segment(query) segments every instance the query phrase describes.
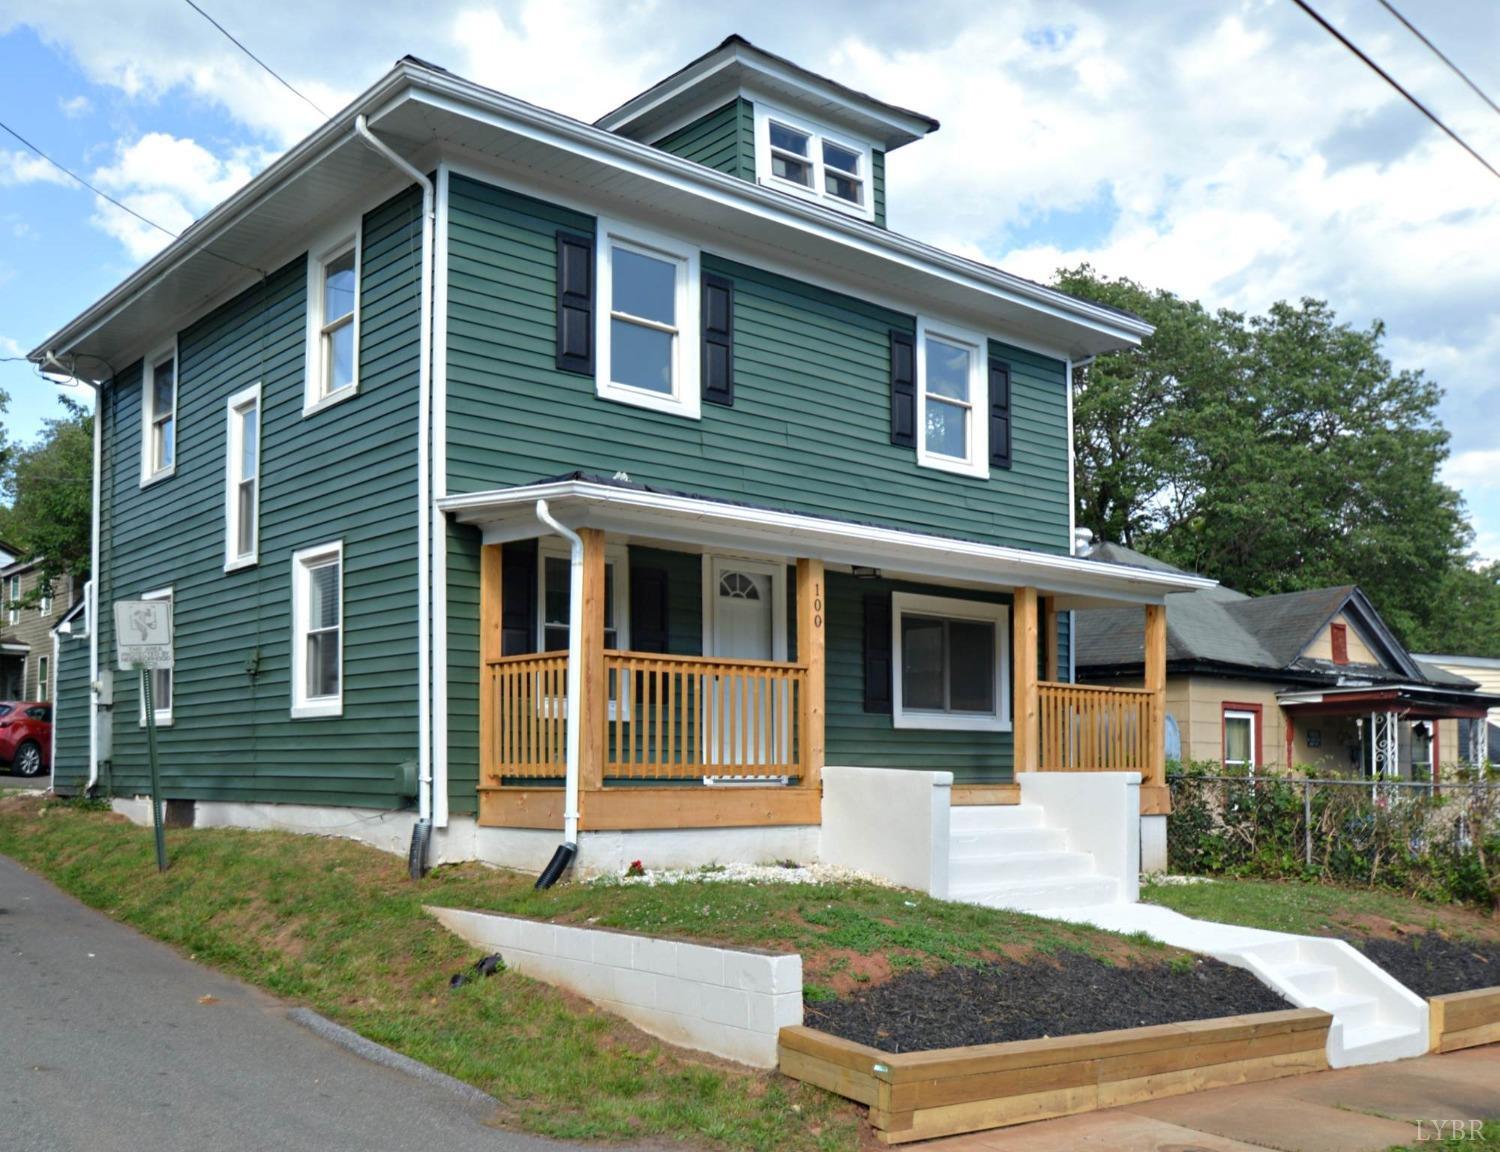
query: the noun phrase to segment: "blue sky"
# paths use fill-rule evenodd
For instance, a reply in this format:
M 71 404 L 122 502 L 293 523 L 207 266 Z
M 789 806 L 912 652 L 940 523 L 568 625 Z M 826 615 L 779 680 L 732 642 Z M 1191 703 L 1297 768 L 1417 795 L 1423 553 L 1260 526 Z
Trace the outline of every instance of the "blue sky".
M 1039 279 L 1079 261 L 1216 305 L 1260 312 L 1278 298 L 1326 297 L 1349 323 L 1388 322 L 1387 352 L 1400 367 L 1423 368 L 1447 390 L 1442 410 L 1454 453 L 1445 475 L 1465 496 L 1481 553 L 1500 559 L 1500 209 L 1500 183 L 1440 135 L 1285 0 L 1199 3 L 1194 0 L 1018 0 L 1004 5 L 928 0 L 916 21 L 910 3 L 768 0 L 741 14 L 684 0 L 517 0 L 432 6 L 336 0 L 203 0 L 203 6 L 326 110 L 337 108 L 408 51 L 523 98 L 591 120 L 733 31 L 855 86 L 939 117 L 941 132 L 891 157 L 888 175 L 892 227 Z M 207 210 L 317 123 L 317 114 L 263 73 L 180 0 L 0 0 L 0 119 L 126 202 L 175 231 Z M 29 158 L 15 141 L 0 136 L 0 358 L 26 350 L 107 290 L 165 240 Z M 1500 165 L 1500 121 L 1371 0 L 1323 0 L 1319 7 Z M 1500 4 L 1433 0 L 1410 14 L 1493 94 L 1500 95 Z M 24 364 L 0 362 L 11 439 L 28 439 L 56 410 L 55 391 Z

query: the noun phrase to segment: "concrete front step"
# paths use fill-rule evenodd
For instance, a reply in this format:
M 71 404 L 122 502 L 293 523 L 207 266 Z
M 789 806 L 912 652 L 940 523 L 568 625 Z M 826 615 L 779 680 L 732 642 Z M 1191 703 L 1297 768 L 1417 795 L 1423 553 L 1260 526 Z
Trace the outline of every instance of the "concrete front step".
M 950 837 L 950 861 L 976 858 L 988 859 L 1019 853 L 1060 852 L 1066 850 L 1066 835 L 1059 830 L 1042 827 L 1020 827 L 1011 829 L 1001 829 L 952 833 Z
M 955 834 L 1006 829 L 1042 827 L 1044 822 L 1042 807 L 1032 804 L 1012 805 L 967 805 L 953 806 L 950 810 L 950 831 Z
M 1324 996 L 1335 992 L 1337 987 L 1337 970 L 1331 965 L 1312 962 L 1294 962 L 1275 966 L 1280 977 L 1309 998 Z
M 955 860 L 950 865 L 950 895 L 960 899 L 966 891 L 985 889 L 999 883 L 1028 882 L 1084 876 L 1093 873 L 1093 858 L 1087 854 L 1062 851 L 1012 853 L 992 858 L 968 858 Z
M 969 891 L 956 899 L 989 907 L 1026 911 L 1041 909 L 1083 907 L 1113 902 L 1118 897 L 1118 882 L 1112 878 L 1090 875 L 993 884 Z

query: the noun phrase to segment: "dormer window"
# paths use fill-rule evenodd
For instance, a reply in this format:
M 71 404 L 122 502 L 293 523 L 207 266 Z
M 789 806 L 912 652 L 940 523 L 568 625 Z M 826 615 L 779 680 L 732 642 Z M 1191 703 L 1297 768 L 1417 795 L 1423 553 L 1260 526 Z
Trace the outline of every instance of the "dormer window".
M 757 101 L 755 105 L 757 148 L 756 168 L 761 182 L 866 219 L 874 219 L 867 183 L 872 146 L 787 114 Z

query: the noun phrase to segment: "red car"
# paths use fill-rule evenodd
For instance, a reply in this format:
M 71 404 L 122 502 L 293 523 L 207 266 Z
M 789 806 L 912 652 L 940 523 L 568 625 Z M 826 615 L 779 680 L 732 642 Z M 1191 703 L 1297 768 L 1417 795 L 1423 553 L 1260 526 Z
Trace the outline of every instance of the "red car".
M 33 701 L 0 701 L 0 763 L 8 764 L 12 773 L 27 777 L 34 777 L 50 771 L 52 748 L 52 721 L 53 707 L 52 703 Z

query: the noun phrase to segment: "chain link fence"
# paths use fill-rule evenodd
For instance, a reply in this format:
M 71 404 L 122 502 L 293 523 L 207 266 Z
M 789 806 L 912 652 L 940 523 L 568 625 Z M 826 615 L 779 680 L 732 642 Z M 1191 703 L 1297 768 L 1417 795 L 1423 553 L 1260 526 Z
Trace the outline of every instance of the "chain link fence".
M 1271 775 L 1226 776 L 1188 770 L 1167 776 L 1172 795 L 1172 815 L 1168 823 L 1168 863 L 1174 873 L 1205 875 L 1227 874 L 1273 878 L 1319 878 L 1495 907 L 1500 904 L 1500 780 L 1441 783 L 1303 778 Z

